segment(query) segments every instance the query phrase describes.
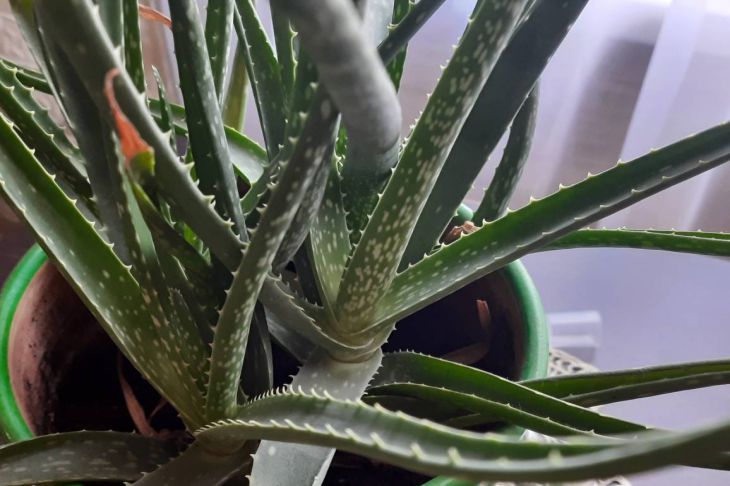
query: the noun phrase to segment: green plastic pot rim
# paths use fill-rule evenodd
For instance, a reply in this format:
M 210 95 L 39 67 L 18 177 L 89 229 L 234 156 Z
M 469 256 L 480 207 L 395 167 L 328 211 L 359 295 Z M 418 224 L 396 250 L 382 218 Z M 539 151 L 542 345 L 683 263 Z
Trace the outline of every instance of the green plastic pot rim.
M 15 397 L 10 376 L 9 349 L 12 326 L 16 310 L 28 286 L 40 268 L 47 260 L 47 256 L 38 245 L 33 245 L 15 267 L 8 277 L 0 292 L 0 432 L 11 442 L 29 439 L 34 436 L 23 416 Z

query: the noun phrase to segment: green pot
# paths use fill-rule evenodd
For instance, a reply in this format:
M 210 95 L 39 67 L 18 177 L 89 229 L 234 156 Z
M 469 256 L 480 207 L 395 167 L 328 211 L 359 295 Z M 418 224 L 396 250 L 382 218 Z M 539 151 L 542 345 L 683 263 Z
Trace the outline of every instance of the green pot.
M 7 441 L 16 441 L 31 438 L 33 434 L 18 405 L 11 381 L 9 357 L 10 336 L 16 312 L 26 290 L 48 258 L 38 246 L 33 246 L 17 265 L 6 281 L 0 294 L 0 431 Z M 549 346 L 547 321 L 538 293 L 524 266 L 519 261 L 510 264 L 500 271 L 511 287 L 522 323 L 524 357 L 519 375 L 521 379 L 530 379 L 544 377 L 547 373 Z

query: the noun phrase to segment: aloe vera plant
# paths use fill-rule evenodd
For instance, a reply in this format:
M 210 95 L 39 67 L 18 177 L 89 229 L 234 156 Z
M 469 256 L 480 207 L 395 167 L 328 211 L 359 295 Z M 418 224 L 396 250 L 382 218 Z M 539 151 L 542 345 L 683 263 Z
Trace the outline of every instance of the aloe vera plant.
M 614 167 L 511 212 L 505 210 L 530 148 L 541 71 L 588 0 L 480 0 L 453 55 L 409 136 L 401 138 L 401 112 L 396 96 L 408 42 L 444 0 L 271 0 L 275 45 L 268 37 L 252 0 L 210 0 L 204 25 L 195 0 L 170 1 L 170 20 L 140 8 L 136 0 L 10 0 L 40 71 L 0 61 L 0 190 L 129 361 L 180 414 L 190 438 L 182 445 L 136 434 L 81 431 L 41 437 L 0 447 L 0 485 L 107 480 L 146 485 L 180 484 L 211 485 L 246 476 L 253 485 L 322 484 L 336 449 L 427 475 L 474 481 L 568 481 L 641 471 L 673 464 L 728 470 L 730 420 L 690 431 L 659 430 L 595 412 L 590 406 L 730 382 L 730 360 L 514 382 L 475 368 L 412 352 L 383 353 L 381 348 L 400 319 L 531 252 L 580 247 L 629 247 L 730 256 L 730 234 L 632 229 L 588 229 L 590 223 L 730 160 L 730 124 L 720 125 Z M 161 19 L 172 29 L 184 106 L 169 103 L 160 79 L 156 97 L 146 92 L 139 22 L 141 17 Z M 442 239 L 481 167 L 505 133 L 510 137 L 498 168 L 472 221 L 453 242 Z M 299 360 L 302 366 L 287 387 L 272 390 L 272 339 Z M 250 83 L 265 143 L 262 148 L 240 131 L 247 79 Z M 34 97 L 34 90 L 53 94 L 74 134 L 69 138 Z M 552 443 L 523 439 L 501 428 L 485 434 L 478 427 L 496 423 L 512 425 L 561 439 Z M 176 136 L 187 139 L 187 153 L 176 152 Z M 228 53 L 235 36 L 237 48 L 230 63 Z

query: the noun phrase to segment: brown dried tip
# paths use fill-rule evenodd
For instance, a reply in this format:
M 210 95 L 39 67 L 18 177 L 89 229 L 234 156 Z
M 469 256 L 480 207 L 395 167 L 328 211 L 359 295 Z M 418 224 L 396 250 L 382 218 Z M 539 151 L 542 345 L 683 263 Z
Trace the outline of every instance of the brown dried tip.
M 140 17 L 144 19 L 160 23 L 171 29 L 172 25 L 171 19 L 167 17 L 160 12 L 150 7 L 142 5 L 139 5 L 138 10 Z
M 122 151 L 126 161 L 128 162 L 139 154 L 150 150 L 149 145 L 143 140 L 135 127 L 127 118 L 122 111 L 116 100 L 113 81 L 119 75 L 119 71 L 116 67 L 107 72 L 104 82 L 104 93 L 113 116 Z

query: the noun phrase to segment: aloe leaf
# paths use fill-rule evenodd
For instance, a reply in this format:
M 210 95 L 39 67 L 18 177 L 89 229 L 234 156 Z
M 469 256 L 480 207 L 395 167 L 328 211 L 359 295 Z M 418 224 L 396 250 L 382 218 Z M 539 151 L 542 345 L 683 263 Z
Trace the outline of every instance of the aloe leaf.
M 207 7 L 207 14 L 205 24 L 205 35 L 206 43 L 213 80 L 213 84 L 219 100 L 223 101 L 223 87 L 226 76 L 228 64 L 228 55 L 230 47 L 234 7 L 234 0 L 209 0 Z
M 339 289 L 339 284 L 351 251 L 350 234 L 347 225 L 345 208 L 340 187 L 341 180 L 337 168 L 337 163 L 334 159 L 330 169 L 330 174 L 325 191 L 323 203 L 310 230 L 310 238 L 307 243 L 307 251 L 312 265 L 319 294 L 326 309 L 333 309 L 336 302 Z
M 592 406 L 696 388 L 726 384 L 730 379 L 730 361 L 726 360 L 687 363 L 665 366 L 660 366 L 618 371 L 590 373 L 525 381 L 520 384 L 537 391 L 583 406 Z
M 320 111 L 311 113 L 289 160 L 285 161 L 277 182 L 271 192 L 270 197 L 237 269 L 216 329 L 213 347 L 207 405 L 209 416 L 215 419 L 228 416 L 235 409 L 240 371 L 243 360 L 250 322 L 257 296 L 266 279 L 280 245 L 320 166 L 327 163 L 326 155 L 330 142 L 316 136 L 325 127 L 331 127 L 334 123 L 330 113 Z
M 409 387 L 408 383 L 446 389 L 451 391 L 501 404 L 508 405 L 502 412 L 518 418 L 520 413 L 530 414 L 532 420 L 549 417 L 549 421 L 575 429 L 594 432 L 605 435 L 643 431 L 645 427 L 594 412 L 535 391 L 490 373 L 441 359 L 414 353 L 389 353 L 384 357 L 383 366 L 372 382 L 369 393 L 384 394 L 390 389 L 401 394 Z M 411 392 L 410 396 L 419 397 Z
M 274 260 L 274 271 L 279 273 L 292 258 L 302 244 L 309 233 L 313 222 L 317 215 L 324 196 L 327 183 L 331 173 L 331 165 L 323 161 L 319 166 L 313 178 L 310 190 L 306 193 L 284 238 Z M 334 149 L 334 140 L 337 124 L 326 123 L 321 125 L 322 132 L 314 134 L 315 139 L 325 140 L 329 139 L 329 146 L 322 156 L 325 161 L 332 160 Z M 330 102 L 328 97 L 316 97 L 313 111 Z
M 134 481 L 145 472 L 150 472 L 177 455 L 176 449 L 167 443 L 133 434 L 117 432 L 80 431 L 43 436 L 2 446 L 0 446 L 0 486 L 20 486 L 30 484 L 42 484 L 75 481 Z
M 7 67 L 16 71 L 16 76 L 21 83 L 28 88 L 32 88 L 40 92 L 48 94 L 53 94 L 49 85 L 43 74 L 30 68 L 20 65 L 4 58 L 0 58 L 0 61 Z
M 124 21 L 124 63 L 134 85 L 139 93 L 145 93 L 145 79 L 142 49 L 139 20 L 139 5 L 138 0 L 122 0 L 122 5 Z
M 297 31 L 302 45 L 317 66 L 321 82 L 327 89 L 342 117 L 348 135 L 348 155 L 343 167 L 343 189 L 346 195 L 345 202 L 351 217 L 351 228 L 358 231 L 362 228 L 376 197 L 375 193 L 380 187 L 396 161 L 400 136 L 401 113 L 394 87 L 370 40 L 363 34 L 357 12 L 349 3 L 330 0 L 323 2 L 310 2 L 279 0 L 278 5 L 288 13 Z
M 224 130 L 228 145 L 231 160 L 235 173 L 249 185 L 253 184 L 261 178 L 265 168 L 269 165 L 265 149 L 260 146 L 254 141 L 232 128 L 226 126 Z M 175 133 L 182 135 L 188 135 L 188 129 L 185 120 L 186 115 L 183 107 L 170 103 L 170 108 L 174 122 Z M 163 108 L 161 100 L 150 99 L 150 108 L 153 114 L 159 119 Z
M 240 441 L 256 438 L 333 447 L 426 474 L 454 476 L 474 480 L 529 481 L 570 481 L 630 473 L 680 462 L 690 462 L 706 456 L 706 451 L 725 446 L 730 424 L 724 422 L 708 427 L 682 433 L 642 432 L 625 442 L 593 438 L 572 437 L 557 445 L 516 440 L 497 435 L 462 431 L 360 403 L 307 395 L 291 391 L 285 391 L 256 400 L 243 407 L 238 419 L 214 423 L 198 431 L 196 435 L 200 441 Z
M 177 156 L 171 149 L 167 138 L 160 130 L 148 110 L 144 99 L 137 91 L 129 76 L 125 73 L 119 59 L 109 41 L 89 0 L 81 0 L 67 4 L 50 0 L 36 0 L 43 11 L 56 20 L 47 29 L 65 47 L 70 60 L 78 71 L 95 104 L 102 110 L 106 110 L 106 101 L 101 94 L 104 76 L 112 69 L 120 70 L 120 75 L 115 80 L 115 94 L 124 112 L 143 137 L 154 148 L 156 160 L 156 181 L 161 192 L 181 217 L 209 247 L 218 258 L 236 261 L 240 259 L 240 242 L 230 228 L 230 224 L 219 216 L 211 205 L 209 199 L 200 192 L 191 178 L 189 168 L 180 163 Z M 95 45 L 94 49 L 82 48 L 88 45 Z
M 231 453 L 223 454 L 208 450 L 197 443 L 194 443 L 180 455 L 133 483 L 134 486 L 168 486 L 184 484 L 190 486 L 216 486 L 224 483 L 245 467 L 247 462 L 250 462 L 250 451 L 245 447 Z
M 246 106 L 248 85 L 248 77 L 246 69 L 245 53 L 242 44 L 238 43 L 233 54 L 233 63 L 229 82 L 227 86 L 223 103 L 223 120 L 225 125 L 242 133 L 245 123 Z
M 122 5 L 124 0 L 106 0 L 100 1 L 96 0 L 96 4 L 98 5 L 100 18 L 112 43 L 116 47 L 121 47 L 123 43 L 123 32 L 124 28 L 123 7 Z
M 502 156 L 492 180 L 486 190 L 482 200 L 474 214 L 474 220 L 479 222 L 484 221 L 492 221 L 504 215 L 511 196 L 514 191 L 528 157 L 535 128 L 538 105 L 538 90 L 536 86 L 525 101 L 510 127 L 510 133 Z
M 390 64 L 405 48 L 410 40 L 441 6 L 445 0 L 422 0 L 416 3 L 404 13 L 404 1 L 398 0 L 394 11 L 393 20 L 396 25 L 391 32 L 380 44 L 378 50 L 380 55 L 384 62 Z
M 383 297 L 396 273 L 399 262 L 413 231 L 412 223 L 419 215 L 442 166 L 468 112 L 507 42 L 525 2 L 521 0 L 516 2 L 482 2 L 433 93 L 402 154 L 400 161 L 379 200 L 343 277 L 337 304 L 338 321 L 347 332 L 358 331 L 374 317 L 376 303 Z
M 407 52 L 407 47 L 402 47 L 389 63 L 387 65 L 387 70 L 396 90 L 400 87 L 400 83 L 402 78 Z M 403 21 L 411 9 L 411 0 L 396 0 L 394 3 L 392 18 L 392 24 L 397 25 Z
M 17 25 L 21 32 L 37 66 L 39 66 L 43 78 L 48 81 L 47 85 L 56 100 L 59 100 L 59 106 L 65 119 L 67 118 L 58 93 L 55 84 L 54 72 L 48 66 L 46 62 L 44 48 L 40 38 L 40 34 L 34 12 L 34 8 L 35 0 L 10 0 L 10 5 Z
M 282 443 L 264 440 L 260 445 L 255 455 L 251 477 L 252 484 L 275 484 L 280 486 L 293 485 L 321 485 L 335 451 L 331 448 L 309 445 Z M 344 400 L 356 400 L 360 398 L 370 380 L 380 365 L 382 354 L 378 349 L 367 361 L 350 363 L 333 360 L 326 352 L 320 350 L 307 360 L 294 378 L 290 386 L 294 390 L 303 390 L 312 394 L 326 394 Z
M 56 175 L 59 181 L 64 181 L 73 194 L 83 199 L 85 204 L 91 207 L 91 189 L 85 176 L 84 160 L 78 150 L 69 140 L 64 132 L 51 118 L 47 110 L 34 99 L 32 90 L 24 86 L 18 76 L 18 70 L 0 60 L 0 108 L 19 128 L 25 141 L 37 150 L 37 156 L 45 165 L 46 169 Z
M 244 47 L 246 66 L 257 108 L 270 161 L 275 157 L 284 141 L 284 137 L 286 122 L 286 113 L 284 93 L 279 65 L 264 30 L 255 8 L 252 0 L 236 0 L 237 7 L 234 13 L 234 25 L 238 38 L 238 43 Z
M 326 322 L 326 317 L 322 309 L 313 307 L 295 296 L 293 292 L 287 288 L 283 281 L 270 277 L 263 287 L 259 299 L 265 305 L 269 321 L 275 324 L 270 326 L 273 336 L 281 341 L 291 341 L 291 351 L 301 362 L 308 355 L 307 350 L 311 350 L 313 345 L 327 349 L 331 354 L 336 355 L 348 356 L 353 359 L 366 353 L 369 342 L 359 346 L 355 346 L 341 341 L 332 334 L 329 329 L 324 329 L 320 323 Z M 304 338 L 304 342 L 297 338 Z
M 284 93 L 287 98 L 291 98 L 291 92 L 294 85 L 296 68 L 297 62 L 294 43 L 296 34 L 292 28 L 288 18 L 282 11 L 272 5 L 271 12 L 273 30 L 278 63 L 280 67 L 280 75 L 284 88 Z
M 211 97 L 215 97 L 215 84 L 203 39 L 203 34 L 196 3 L 192 0 L 181 0 L 171 3 L 170 8 L 173 34 L 183 96 L 185 103 L 191 149 L 201 190 L 206 194 L 215 196 L 218 211 L 232 220 L 234 229 L 241 235 L 246 230 L 240 206 L 238 193 L 232 167 L 229 161 L 229 154 L 219 104 L 211 102 Z
M 248 396 L 257 396 L 269 391 L 273 385 L 273 362 L 270 336 L 264 307 L 259 302 L 254 311 L 250 334 L 243 365 L 241 384 L 244 393 Z
M 534 86 L 548 61 L 559 45 L 586 4 L 588 0 L 570 0 L 558 2 L 551 0 L 539 0 L 534 5 L 530 14 L 517 28 L 471 110 L 429 196 L 425 207 L 416 223 L 413 234 L 403 258 L 402 267 L 417 262 L 436 245 L 438 240 L 470 188 L 477 175 Z
M 104 123 L 100 110 L 92 103 L 90 94 L 73 68 L 68 62 L 68 57 L 61 47 L 51 36 L 46 34 L 48 24 L 54 22 L 53 17 L 41 8 L 37 8 L 37 18 L 46 55 L 45 59 L 48 66 L 53 70 L 60 100 L 64 107 L 70 127 L 75 136 L 86 163 L 86 170 L 94 197 L 94 201 L 104 233 L 113 245 L 115 251 L 126 264 L 130 261 L 129 250 L 117 209 L 118 201 L 122 197 L 112 178 L 111 169 L 115 156 L 110 126 Z
M 167 98 L 165 87 L 159 72 L 156 67 L 152 66 L 152 70 L 155 80 L 158 92 L 159 117 L 158 124 L 163 133 L 167 134 L 171 148 L 175 153 L 177 150 L 177 146 L 175 138 L 175 132 L 173 115 L 171 106 Z
M 199 252 L 184 239 L 162 216 L 144 191 L 138 184 L 134 183 L 132 189 L 142 215 L 151 233 L 154 237 L 155 244 L 159 246 L 158 253 L 166 253 L 175 257 L 183 266 L 186 277 L 197 291 L 201 293 L 201 300 L 214 301 L 210 292 L 213 285 L 211 281 L 212 270 L 211 266 Z
M 128 270 L 110 247 L 97 232 L 92 222 L 88 221 L 67 197 L 17 136 L 4 118 L 0 117 L 0 168 L 2 191 L 36 235 L 38 241 L 117 345 L 137 368 L 180 412 L 189 424 L 202 423 L 192 403 L 190 393 L 180 386 L 179 365 L 169 360 L 144 360 L 150 353 L 157 354 L 164 346 L 145 306 L 139 286 Z
M 556 421 L 551 417 L 523 411 L 518 405 L 514 406 L 510 403 L 503 403 L 472 394 L 464 393 L 441 387 L 417 383 L 394 383 L 378 386 L 374 391 L 375 393 L 416 398 L 432 403 L 442 403 L 466 411 L 478 416 L 481 423 L 489 423 L 502 422 L 514 425 L 547 435 L 556 436 L 588 434 L 597 433 L 592 430 L 586 430 L 572 427 Z M 644 430 L 640 426 L 636 430 Z
M 547 250 L 555 250 L 571 248 L 610 247 L 635 248 L 719 256 L 730 256 L 730 239 L 720 239 L 709 237 L 705 237 L 703 232 L 685 232 L 681 234 L 670 232 L 662 233 L 646 230 L 622 229 L 582 229 L 566 235 L 542 249 Z
M 383 322 L 399 318 L 498 268 L 567 234 L 665 189 L 730 160 L 730 124 L 723 124 L 642 156 L 631 162 L 620 162 L 613 168 L 568 187 L 563 187 L 553 194 L 531 203 L 491 223 L 486 223 L 476 231 L 446 246 L 400 273 L 380 305 L 379 315 Z

